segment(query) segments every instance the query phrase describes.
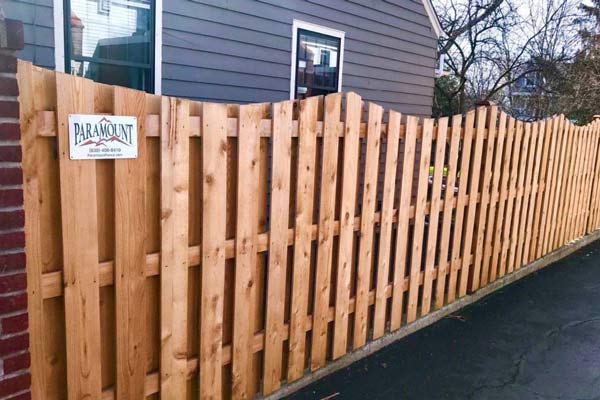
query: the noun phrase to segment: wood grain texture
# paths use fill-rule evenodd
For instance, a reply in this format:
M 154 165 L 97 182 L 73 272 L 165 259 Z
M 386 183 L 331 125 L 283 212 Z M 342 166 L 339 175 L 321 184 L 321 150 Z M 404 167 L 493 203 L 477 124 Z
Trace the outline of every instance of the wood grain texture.
M 515 125 L 516 121 L 512 118 L 509 118 L 508 125 L 508 132 L 506 146 L 503 158 L 502 167 L 502 174 L 500 190 L 500 195 L 498 211 L 496 219 L 494 245 L 493 244 L 492 262 L 490 276 L 490 280 L 493 281 L 498 277 L 505 275 L 505 263 L 503 263 L 504 245 L 504 237 L 506 228 L 506 210 L 509 199 L 511 174 L 510 170 L 513 157 L 513 153 L 516 144 L 515 137 Z
M 580 187 L 576 207 L 576 214 L 574 217 L 573 228 L 574 230 L 572 238 L 577 238 L 583 235 L 585 231 L 582 227 L 582 217 L 585 213 L 584 207 L 590 207 L 586 202 L 586 198 L 588 191 L 587 183 L 589 164 L 590 166 L 590 159 L 593 157 L 591 144 L 593 133 L 590 127 L 584 127 L 586 134 L 584 140 L 585 160 L 582 164 L 581 169 Z
M 561 190 L 558 202 L 557 217 L 555 232 L 555 238 L 553 242 L 555 247 L 564 242 L 568 234 L 568 227 L 570 220 L 570 207 L 574 197 L 574 191 L 570 191 L 576 187 L 577 169 L 580 157 L 578 153 L 581 139 L 579 127 L 573 126 L 569 132 L 569 136 L 566 143 L 566 147 L 565 162 L 563 170 L 563 184 L 564 190 Z
M 464 234 L 462 244 L 462 263 L 459 280 L 458 297 L 462 297 L 466 295 L 467 291 L 470 269 L 473 239 L 475 229 L 477 204 L 477 194 L 479 193 L 480 181 L 481 167 L 484 139 L 484 133 L 487 117 L 487 108 L 479 108 L 477 111 L 477 125 L 475 137 L 475 142 L 469 174 L 469 198 L 464 229 Z
M 479 288 L 482 274 L 482 269 L 486 268 L 483 264 L 485 235 L 487 228 L 486 221 L 489 207 L 491 210 L 491 195 L 490 191 L 492 175 L 492 166 L 494 159 L 494 150 L 496 143 L 496 134 L 498 114 L 497 107 L 490 107 L 487 117 L 488 137 L 485 143 L 485 150 L 482 163 L 483 164 L 480 194 L 481 192 L 481 199 L 476 212 L 476 229 L 474 233 L 474 255 L 473 270 L 470 288 L 471 293 Z
M 43 239 L 40 244 L 42 266 L 42 271 L 46 273 L 58 272 L 56 283 L 61 289 L 61 296 L 64 292 L 62 269 L 63 265 L 62 219 L 61 212 L 57 212 L 61 207 L 60 184 L 60 173 L 59 160 L 57 154 L 57 139 L 47 140 L 36 140 L 38 164 L 36 168 L 38 177 L 37 184 L 39 192 L 39 219 L 40 234 Z M 42 337 L 44 351 L 43 360 L 45 365 L 44 388 L 43 396 L 50 399 L 57 398 L 68 398 L 67 378 L 66 324 L 64 322 L 64 297 L 43 302 L 43 321 L 46 328 Z M 56 110 L 56 72 L 36 67 L 32 68 L 33 75 L 32 80 L 35 95 L 33 99 L 33 104 L 36 110 Z M 28 234 L 26 230 L 26 249 L 28 245 Z M 42 277 L 42 293 L 45 286 Z M 51 325 L 51 321 L 60 321 Z M 26 220 L 25 229 L 29 227 Z M 36 129 L 40 127 L 36 121 Z
M 554 118 L 552 127 L 553 127 L 548 164 L 545 181 L 544 197 L 542 207 L 539 237 L 536 252 L 536 259 L 545 254 L 549 233 L 549 219 L 552 214 L 552 203 L 555 191 L 556 169 L 558 163 L 559 145 L 559 136 L 562 131 L 562 127 L 564 122 L 564 116 Z
M 395 212 L 394 207 L 394 200 L 399 148 L 401 114 L 396 112 L 390 111 L 389 116 L 389 121 L 387 134 L 383 190 L 382 194 L 380 232 L 375 290 L 375 303 L 373 321 L 373 340 L 383 336 L 385 330 L 387 298 L 385 291 L 389 281 L 392 238 L 393 222 Z
M 573 208 L 576 205 L 577 193 L 579 189 L 580 175 L 580 169 L 582 161 L 585 156 L 583 151 L 584 129 L 574 125 L 572 135 L 568 142 L 569 147 L 567 159 L 569 163 L 569 169 L 565 178 L 560 205 L 559 206 L 560 225 L 557 229 L 555 241 L 555 247 L 559 247 L 568 241 L 572 232 Z
M 421 148 L 418 172 L 414 223 L 412 243 L 411 262 L 409 277 L 409 287 L 407 309 L 407 323 L 413 322 L 417 317 L 417 311 L 419 288 L 419 275 L 421 270 L 422 258 L 424 243 L 425 217 L 425 205 L 427 201 L 428 182 L 433 128 L 433 120 L 426 118 L 423 122 L 423 135 L 421 143 Z
M 289 215 L 290 190 L 292 109 L 294 104 L 290 101 L 273 104 L 273 160 L 271 186 L 271 197 L 269 247 L 270 254 L 268 268 L 265 340 L 264 361 L 263 394 L 269 394 L 279 388 L 282 375 L 282 363 L 283 339 L 285 331 L 284 320 L 286 290 L 285 286 L 288 250 L 287 241 L 280 240 L 287 235 Z
M 320 183 L 321 187 L 320 194 L 317 251 L 317 261 L 315 275 L 315 292 L 313 314 L 313 324 L 311 350 L 311 370 L 315 370 L 324 366 L 326 361 L 327 349 L 328 317 L 330 297 L 330 288 L 333 257 L 333 226 L 335 219 L 336 189 L 339 135 L 338 131 L 341 114 L 341 106 L 342 94 L 329 94 L 325 99 L 322 170 Z
M 252 270 L 255 266 L 257 259 L 258 209 L 259 164 L 260 138 L 258 131 L 259 125 L 262 115 L 262 105 L 244 105 L 239 107 L 239 131 L 237 147 L 237 196 L 236 229 L 234 307 L 232 369 L 232 396 L 241 399 L 247 399 L 252 397 L 250 380 L 252 366 L 252 353 L 248 351 L 254 334 L 251 319 L 247 317 L 252 313 L 254 300 L 252 290 L 254 284 Z
M 581 178 L 581 168 L 585 161 L 585 140 L 586 132 L 583 127 L 575 127 L 571 153 L 571 169 L 569 174 L 570 181 L 568 185 L 565 189 L 565 192 L 568 191 L 561 209 L 563 216 L 563 222 L 557 238 L 557 247 L 571 240 L 574 232 L 574 222 L 577 212 L 578 194 L 580 190 Z
M 580 179 L 579 190 L 577 197 L 576 209 L 574 217 L 572 239 L 580 237 L 584 232 L 582 229 L 582 214 L 584 214 L 584 209 L 585 199 L 587 192 L 587 178 L 590 159 L 592 157 L 591 138 L 593 134 L 589 127 L 585 127 L 584 130 L 585 131 L 584 144 L 585 159 L 582 163 L 580 171 L 581 177 Z
M 383 108 L 373 103 L 369 103 L 368 112 L 368 125 L 363 192 L 362 203 L 359 248 L 356 282 L 356 304 L 354 322 L 353 349 L 357 349 L 366 343 L 368 330 L 368 296 L 370 285 L 372 267 L 374 239 L 374 220 L 376 203 L 381 128 Z
M 357 190 L 359 148 L 359 132 L 362 110 L 361 97 L 354 93 L 349 93 L 346 97 L 346 109 L 344 133 L 343 158 L 340 209 L 339 247 L 336 286 L 334 331 L 332 356 L 334 360 L 340 357 L 346 353 L 348 344 L 348 308 L 350 297 L 350 293 L 353 245 L 354 245 L 354 222 Z
M 294 242 L 294 256 L 291 302 L 289 352 L 287 379 L 293 381 L 301 377 L 304 373 L 306 344 L 306 328 L 305 324 L 308 307 L 308 296 L 311 255 L 311 228 L 313 220 L 313 213 L 316 151 L 316 133 L 317 111 L 321 98 L 313 97 L 300 102 L 298 163 L 296 208 Z
M 463 235 L 463 223 L 467 198 L 467 193 L 469 170 L 475 118 L 475 111 L 470 111 L 466 116 L 464 130 L 464 135 L 460 157 L 461 161 L 460 166 L 460 176 L 458 186 L 458 194 L 455 215 L 451 253 L 451 259 L 448 284 L 447 293 L 447 302 L 451 303 L 455 301 L 457 293 L 457 281 L 458 277 L 461 243 Z
M 205 134 L 202 143 L 202 184 L 202 217 L 203 225 L 202 229 L 201 276 L 200 333 L 200 399 L 218 399 L 222 397 L 223 321 L 225 265 L 226 211 L 226 195 L 227 185 L 225 172 L 227 167 L 227 148 L 226 129 L 227 109 L 225 105 L 205 103 L 203 107 L 203 127 Z
M 587 161 L 588 146 L 587 148 L 588 131 L 586 127 L 578 127 L 577 133 L 578 139 L 577 148 L 574 155 L 575 160 L 573 184 L 572 183 L 570 202 L 567 207 L 566 212 L 570 212 L 565 222 L 564 232 L 560 244 L 569 242 L 577 236 L 577 217 L 579 213 L 580 200 L 583 178 L 583 169 Z
M 398 212 L 398 224 L 395 251 L 394 275 L 391 314 L 390 329 L 392 332 L 400 328 L 402 322 L 404 289 L 404 281 L 407 269 L 407 257 L 410 207 L 412 194 L 414 165 L 416 149 L 416 135 L 418 119 L 414 118 L 407 118 L 407 128 L 404 143 L 404 147 L 402 169 L 402 174 Z
M 587 223 L 590 207 L 590 198 L 592 187 L 592 175 L 595 163 L 597 148 L 596 144 L 597 132 L 594 125 L 590 125 L 589 128 L 589 135 L 588 146 L 589 150 L 588 161 L 584 173 L 585 173 L 583 190 L 583 196 L 580 205 L 580 211 L 578 224 L 579 228 L 578 232 L 578 236 L 582 236 L 589 232 L 587 229 Z
M 598 128 L 598 121 L 594 121 L 592 128 L 594 135 L 592 138 L 591 144 L 594 148 L 593 156 L 592 157 L 589 172 L 590 176 L 588 178 L 589 191 L 588 196 L 588 206 L 586 209 L 586 214 L 584 218 L 584 223 L 586 228 L 586 232 L 592 232 L 595 228 L 593 219 L 594 219 L 593 211 L 596 206 L 596 189 L 595 185 L 598 165 L 598 156 L 600 152 L 598 150 L 598 142 L 600 138 L 600 131 Z
M 579 205 L 578 228 L 577 236 L 582 236 L 589 232 L 587 229 L 587 223 L 590 207 L 590 199 L 592 188 L 592 173 L 595 165 L 596 153 L 598 149 L 597 146 L 597 131 L 593 123 L 592 125 L 588 127 L 589 136 L 587 145 L 589 153 L 588 154 L 588 160 L 585 167 L 584 174 L 584 181 L 582 191 L 582 198 Z
M 593 169 L 593 179 L 592 190 L 591 197 L 592 195 L 589 220 L 588 225 L 588 230 L 591 232 L 595 231 L 598 227 L 598 219 L 600 215 L 598 211 L 600 206 L 600 149 L 597 149 L 595 161 Z M 597 136 L 594 143 L 596 146 L 600 145 L 600 121 L 596 120 L 594 128 L 596 130 Z
M 63 251 L 63 279 L 66 334 L 68 398 L 74 399 L 86 398 L 93 399 L 101 399 L 101 372 L 99 367 L 101 359 L 99 285 L 97 264 L 99 259 L 97 238 L 98 232 L 96 186 L 96 162 L 87 160 L 69 160 L 68 114 L 94 114 L 94 85 L 92 81 L 64 74 L 56 74 L 57 95 L 58 149 L 59 160 Z
M 421 316 L 427 315 L 431 309 L 431 301 L 434 276 L 433 274 L 436 258 L 437 240 L 438 236 L 441 204 L 442 183 L 444 172 L 444 160 L 447 143 L 446 142 L 448 126 L 448 118 L 443 118 L 438 121 L 438 125 L 434 157 L 434 168 L 432 180 L 431 197 L 427 234 L 425 260 L 423 289 L 421 295 Z
M 591 135 L 590 131 L 588 127 L 582 127 L 583 134 L 581 151 L 583 151 L 584 155 L 579 168 L 579 179 L 577 192 L 575 195 L 574 214 L 572 218 L 570 239 L 569 241 L 579 237 L 581 233 L 580 226 L 580 218 L 582 211 L 582 203 L 584 194 L 586 171 L 590 156 L 590 152 L 589 139 Z
M 455 191 L 459 150 L 461 131 L 462 116 L 456 116 L 452 118 L 452 126 L 447 167 L 447 175 L 444 196 L 444 200 L 442 226 L 440 241 L 439 262 L 436 282 L 435 303 L 435 310 L 440 309 L 444 304 L 445 298 L 446 280 L 451 264 L 452 257 L 449 254 L 450 236 L 453 219 L 453 203 Z
M 539 187 L 539 181 L 541 166 L 541 162 L 543 155 L 546 142 L 546 121 L 541 121 L 534 124 L 534 129 L 533 131 L 536 138 L 536 143 L 534 163 L 533 172 L 530 185 L 531 185 L 531 191 L 528 212 L 525 227 L 525 241 L 523 247 L 522 257 L 518 261 L 521 265 L 525 265 L 530 261 L 531 245 L 535 230 L 535 213 L 538 205 L 537 203 Z
M 569 138 L 572 137 L 573 127 L 569 121 L 565 119 L 564 121 L 563 130 L 561 133 L 561 144 L 559 148 L 559 155 L 555 170 L 556 174 L 556 180 L 551 208 L 551 215 L 549 221 L 548 234 L 546 252 L 554 251 L 555 247 L 555 242 L 556 232 L 558 229 L 558 218 L 561 202 L 563 182 L 568 170 L 567 162 L 566 161 L 569 142 Z
M 589 201 L 589 196 L 591 192 L 591 187 L 590 178 L 595 158 L 595 148 L 593 148 L 594 139 L 596 134 L 592 125 L 589 128 L 589 135 L 587 145 L 589 150 L 588 159 L 584 169 L 584 178 L 582 190 L 582 195 L 580 203 L 580 210 L 578 216 L 578 237 L 587 234 L 587 215 L 588 215 L 590 206 Z
M 513 240 L 512 231 L 513 231 L 512 224 L 514 221 L 514 211 L 518 189 L 517 185 L 520 157 L 524 136 L 523 123 L 519 121 L 516 124 L 513 148 L 511 162 L 508 193 L 502 239 L 502 243 L 498 276 L 502 278 L 508 271 L 508 264 L 510 245 Z
M 526 125 L 526 132 L 529 131 L 530 138 L 529 143 L 528 154 L 526 160 L 524 175 L 524 181 L 522 182 L 521 209 L 519 220 L 516 248 L 514 262 L 514 269 L 518 269 L 521 267 L 523 248 L 525 241 L 526 226 L 529 206 L 529 201 L 531 193 L 531 183 L 534 170 L 534 164 L 537 139 L 537 126 L 530 123 Z
M 268 188 L 270 168 L 270 141 L 266 138 L 261 137 L 260 140 L 258 161 L 259 167 L 259 172 L 258 191 L 256 196 L 258 203 L 258 232 L 264 235 L 268 235 Z M 253 284 L 251 289 L 252 309 L 251 317 L 252 321 L 252 333 L 253 335 L 259 332 L 264 332 L 265 295 L 266 291 L 264 278 L 266 274 L 267 266 L 267 259 L 266 254 L 260 254 L 256 258 L 256 262 L 252 271 L 252 280 Z M 262 354 L 258 353 L 253 353 L 252 364 L 249 378 L 250 388 L 250 392 L 254 394 L 260 390 L 260 372 L 262 368 Z M 270 115 L 271 104 L 263 103 L 261 106 L 263 114 L 263 118 Z M 231 183 L 231 190 L 236 186 Z M 230 281 L 226 277 L 226 282 Z
M 500 185 L 502 173 L 502 168 L 507 145 L 505 143 L 507 127 L 507 115 L 501 111 L 498 123 L 498 136 L 495 144 L 494 159 L 492 170 L 492 178 L 489 209 L 486 222 L 482 266 L 481 279 L 480 286 L 483 287 L 487 285 L 489 281 L 495 279 L 495 272 L 492 274 L 493 247 L 496 231 L 497 216 L 500 212 L 499 207 L 501 191 Z
M 598 228 L 598 217 L 600 213 L 598 212 L 600 204 L 600 166 L 600 151 L 597 150 L 592 169 L 592 187 L 590 195 L 591 196 L 590 203 L 590 208 L 588 220 L 588 227 L 587 225 L 588 232 L 592 232 Z M 600 139 L 600 123 L 596 120 L 593 128 L 596 132 L 597 136 L 594 140 L 594 145 L 597 146 Z
M 519 148 L 520 154 L 516 168 L 513 172 L 516 176 L 516 187 L 514 204 L 512 210 L 511 226 L 510 233 L 510 242 L 508 247 L 507 264 L 507 272 L 510 273 L 514 271 L 515 267 L 517 252 L 517 248 L 520 241 L 519 232 L 522 225 L 521 219 L 523 198 L 525 190 L 524 185 L 527 168 L 528 153 L 530 145 L 531 135 L 531 125 L 528 123 L 517 123 L 517 134 L 523 137 Z
M 584 145 L 583 149 L 585 153 L 585 158 L 582 162 L 580 170 L 581 176 L 579 180 L 579 191 L 577 195 L 576 209 L 575 214 L 573 217 L 573 232 L 570 239 L 574 239 L 580 237 L 583 233 L 581 226 L 581 214 L 583 214 L 583 207 L 586 188 L 587 190 L 587 171 L 591 156 L 591 151 L 590 140 L 592 133 L 589 127 L 583 127 L 585 134 L 583 139 Z
M 37 125 L 33 116 L 35 109 L 35 97 L 33 68 L 30 63 L 19 60 L 17 78 L 19 87 L 20 117 L 23 181 L 23 206 L 25 214 L 25 228 L 26 238 L 25 251 L 27 263 L 27 300 L 30 364 L 31 382 L 30 390 L 32 398 L 43 398 L 46 392 L 45 353 L 44 335 L 45 331 L 44 314 L 44 302 L 42 288 L 43 273 L 42 232 L 42 212 L 40 204 L 43 200 L 40 185 L 41 185 L 39 152 L 42 151 L 37 139 Z
M 187 133 L 189 110 L 189 105 L 187 101 L 164 97 L 161 102 L 161 132 L 160 143 L 161 165 L 160 175 L 161 183 L 160 191 L 161 241 L 160 275 L 161 279 L 161 372 L 161 398 L 174 399 L 186 397 L 187 318 L 188 266 L 187 250 L 188 236 L 188 175 L 189 137 Z
M 136 116 L 138 141 L 137 158 L 131 159 L 115 160 L 115 281 L 117 354 L 116 377 L 116 398 L 137 399 L 145 399 L 144 384 L 146 373 L 146 338 L 148 330 L 145 313 L 140 312 L 140 307 L 146 307 L 146 279 L 145 275 L 146 253 L 145 247 L 146 231 L 145 199 L 146 187 L 146 139 L 143 122 L 146 114 L 146 93 L 118 87 L 114 88 L 114 115 Z
M 539 173 L 538 185 L 536 192 L 537 195 L 534 208 L 534 217 L 532 229 L 532 235 L 530 247 L 530 253 L 528 257 L 528 261 L 531 261 L 537 258 L 537 248 L 542 235 L 542 229 L 541 222 L 545 214 L 543 206 L 547 191 L 547 178 L 550 167 L 550 159 L 551 143 L 553 139 L 552 135 L 555 124 L 557 120 L 556 117 L 551 119 L 547 120 L 542 123 L 543 147 L 541 158 L 541 165 Z

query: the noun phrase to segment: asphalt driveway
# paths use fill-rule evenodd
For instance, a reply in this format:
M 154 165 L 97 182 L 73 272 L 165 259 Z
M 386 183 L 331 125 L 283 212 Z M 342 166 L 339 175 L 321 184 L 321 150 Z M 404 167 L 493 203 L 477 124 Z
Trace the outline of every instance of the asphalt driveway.
M 394 399 L 411 400 L 415 399 L 542 400 L 585 400 L 600 399 L 600 240 L 587 246 L 566 258 L 487 297 L 463 310 L 395 343 L 372 355 L 309 386 L 289 397 L 289 399 Z

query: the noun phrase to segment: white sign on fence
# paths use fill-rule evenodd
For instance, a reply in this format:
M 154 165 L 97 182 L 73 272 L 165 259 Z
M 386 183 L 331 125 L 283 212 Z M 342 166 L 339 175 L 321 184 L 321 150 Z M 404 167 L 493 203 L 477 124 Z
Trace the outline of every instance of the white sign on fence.
M 85 115 L 79 114 L 69 114 L 69 139 L 70 159 L 74 160 L 79 159 L 102 159 L 137 158 L 137 151 L 138 147 L 137 138 L 137 118 L 132 116 Z

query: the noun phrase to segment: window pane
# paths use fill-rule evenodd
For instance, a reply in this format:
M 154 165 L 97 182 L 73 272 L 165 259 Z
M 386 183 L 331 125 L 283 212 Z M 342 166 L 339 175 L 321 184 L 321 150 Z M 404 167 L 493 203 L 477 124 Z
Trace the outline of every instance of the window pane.
M 70 43 L 68 47 L 71 63 L 71 72 L 80 75 L 84 75 L 102 82 L 113 84 L 119 84 L 131 87 L 138 87 L 139 79 L 125 81 L 128 75 L 138 76 L 147 74 L 143 70 L 136 67 L 150 67 L 152 62 L 152 55 L 151 48 L 153 41 L 153 25 L 152 0 L 70 0 Z M 112 61 L 133 64 L 132 66 L 110 66 L 105 63 Z M 117 76 L 118 70 L 122 73 L 127 72 L 126 76 Z M 102 77 L 113 80 L 100 80 Z M 96 61 L 105 61 L 97 64 Z
M 100 63 L 84 61 L 71 61 L 71 73 L 80 76 L 102 83 L 128 87 L 140 90 L 146 90 L 150 87 L 151 73 L 150 68 L 144 68 L 119 65 L 108 63 Z
M 336 92 L 338 88 L 338 76 L 339 70 L 338 65 L 340 46 L 340 39 L 304 30 L 299 30 L 298 35 L 296 93 L 296 98 L 302 98 Z

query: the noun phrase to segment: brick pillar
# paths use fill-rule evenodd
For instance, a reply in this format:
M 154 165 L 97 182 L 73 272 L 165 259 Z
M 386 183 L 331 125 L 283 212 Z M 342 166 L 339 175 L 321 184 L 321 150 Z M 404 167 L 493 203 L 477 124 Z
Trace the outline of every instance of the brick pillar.
M 23 48 L 23 29 L 21 21 L 2 19 L 2 12 L 0 8 L 0 399 L 21 400 L 30 398 L 29 347 L 25 260 L 24 213 L 23 204 L 20 131 L 19 118 L 18 87 L 16 77 L 17 60 L 14 52 Z

